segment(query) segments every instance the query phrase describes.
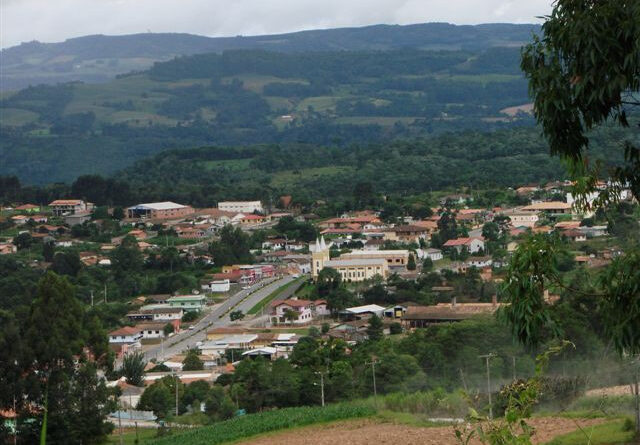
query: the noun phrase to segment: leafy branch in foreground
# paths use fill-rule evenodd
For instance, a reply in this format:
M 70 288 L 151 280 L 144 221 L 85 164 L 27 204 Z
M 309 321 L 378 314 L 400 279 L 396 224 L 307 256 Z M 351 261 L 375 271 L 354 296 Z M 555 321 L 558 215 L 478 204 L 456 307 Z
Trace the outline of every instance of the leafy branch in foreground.
M 587 151 L 590 142 L 588 134 L 595 127 L 610 122 L 624 128 L 630 127 L 629 119 L 638 117 L 637 112 L 640 101 L 637 94 L 640 90 L 640 2 L 577 0 L 560 0 L 555 3 L 552 13 L 542 26 L 542 37 L 534 36 L 533 42 L 523 48 L 521 66 L 529 82 L 529 88 L 534 100 L 534 113 L 550 146 L 551 153 L 569 161 L 572 176 L 577 180 L 576 192 L 583 197 L 596 190 L 600 166 L 590 166 Z M 612 169 L 609 175 L 617 185 L 602 198 L 613 197 L 615 202 L 616 188 L 629 185 L 635 197 L 640 199 L 640 168 L 638 147 L 627 140 L 622 146 L 625 153 L 625 163 Z

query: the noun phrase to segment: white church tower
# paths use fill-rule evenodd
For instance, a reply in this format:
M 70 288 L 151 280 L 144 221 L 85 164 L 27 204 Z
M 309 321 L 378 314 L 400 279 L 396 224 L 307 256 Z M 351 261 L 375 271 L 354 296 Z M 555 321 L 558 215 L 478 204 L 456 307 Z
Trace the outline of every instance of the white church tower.
M 315 247 L 312 253 L 312 276 L 315 280 L 319 273 L 324 267 L 325 262 L 330 261 L 330 254 L 329 249 L 326 244 L 323 235 L 320 239 L 316 239 Z

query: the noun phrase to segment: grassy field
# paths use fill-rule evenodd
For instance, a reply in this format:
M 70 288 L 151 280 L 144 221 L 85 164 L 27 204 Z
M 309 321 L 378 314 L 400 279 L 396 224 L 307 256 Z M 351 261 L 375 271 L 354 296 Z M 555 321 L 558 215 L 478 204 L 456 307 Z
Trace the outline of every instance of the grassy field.
M 257 93 L 262 94 L 264 86 L 271 83 L 295 83 L 309 85 L 308 81 L 302 79 L 288 78 L 282 78 L 271 76 L 252 74 L 243 74 L 234 76 L 222 78 L 222 83 L 231 83 L 234 79 L 238 79 L 243 82 L 244 88 Z
M 549 445 L 580 445 L 584 444 L 597 445 L 616 445 L 638 443 L 634 440 L 633 423 L 623 419 L 619 419 L 579 430 L 558 437 L 546 444 Z
M 277 172 L 273 176 L 271 182 L 274 187 L 290 188 L 294 186 L 302 179 L 318 179 L 326 177 L 327 180 L 337 175 L 347 175 L 352 172 L 352 167 L 340 166 L 332 166 L 328 167 L 321 167 L 297 170 L 298 171 L 289 170 Z
M 123 429 L 122 440 L 123 445 L 132 445 L 136 444 L 136 436 L 139 440 L 138 444 L 139 443 L 147 443 L 152 439 L 156 438 L 157 434 L 157 430 L 154 428 L 138 428 L 137 435 L 134 429 Z M 106 444 L 114 444 L 112 445 L 120 444 L 120 436 L 118 428 L 116 427 L 112 435 L 107 438 Z
M 318 96 L 306 98 L 297 104 L 295 110 L 301 112 L 307 111 L 308 107 L 311 106 L 317 112 L 325 112 L 334 109 L 338 101 L 345 97 L 339 96 Z
M 271 293 L 265 298 L 251 308 L 248 312 L 248 314 L 258 314 L 266 306 L 284 291 L 300 281 L 305 279 L 305 277 L 301 277 L 281 286 L 277 289 Z
M 25 125 L 29 123 L 34 122 L 38 119 L 38 114 L 34 112 L 28 110 L 12 108 L 2 108 L 0 111 L 0 126 L 18 126 Z
M 231 170 L 243 170 L 248 169 L 249 165 L 252 160 L 250 157 L 246 159 L 220 160 L 214 161 L 205 161 L 201 164 L 208 170 L 212 170 L 221 168 L 225 168 Z
M 341 117 L 336 119 L 335 122 L 339 124 L 366 125 L 379 125 L 385 127 L 389 127 L 395 125 L 396 123 L 411 124 L 415 121 L 416 117 L 391 117 L 369 116 L 351 116 L 347 117 Z

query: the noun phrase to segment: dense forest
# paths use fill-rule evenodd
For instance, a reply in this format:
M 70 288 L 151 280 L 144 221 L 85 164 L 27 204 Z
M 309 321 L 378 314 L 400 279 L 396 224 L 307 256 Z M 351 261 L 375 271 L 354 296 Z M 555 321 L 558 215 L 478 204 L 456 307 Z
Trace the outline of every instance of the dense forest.
M 331 209 L 330 214 L 356 208 L 357 203 L 380 206 L 382 196 L 388 201 L 444 190 L 470 192 L 496 190 L 501 197 L 508 187 L 566 178 L 565 165 L 548 155 L 548 146 L 535 128 L 519 128 L 488 133 L 473 131 L 444 134 L 436 137 L 384 143 L 350 144 L 346 146 L 291 143 L 228 147 L 206 146 L 197 148 L 165 151 L 143 160 L 110 176 L 82 175 L 69 184 L 50 184 L 46 186 L 29 186 L 15 177 L 0 177 L 0 199 L 6 203 L 17 202 L 45 203 L 57 198 L 68 197 L 84 198 L 97 204 L 128 206 L 134 203 L 169 200 L 201 207 L 211 206 L 225 199 L 260 199 L 266 204 L 276 205 L 281 195 L 292 195 L 295 203 L 309 209 L 321 202 Z M 590 149 L 591 161 L 604 160 L 604 167 L 620 162 L 614 149 L 628 132 L 617 128 L 605 127 L 593 132 Z M 501 202 L 493 200 L 485 205 L 496 205 Z
M 338 146 L 430 137 L 453 131 L 470 130 L 490 131 L 532 125 L 534 120 L 527 114 L 528 93 L 525 80 L 519 72 L 519 48 L 493 47 L 486 49 L 442 50 L 398 49 L 387 51 L 334 51 L 299 53 L 282 53 L 259 50 L 240 50 L 180 57 L 168 62 L 157 63 L 146 72 L 131 72 L 105 84 L 72 83 L 34 86 L 4 96 L 1 101 L 0 174 L 15 174 L 25 183 L 70 181 L 81 174 L 109 174 L 129 166 L 138 160 L 168 149 L 181 149 L 207 145 L 234 146 L 258 144 L 305 144 Z

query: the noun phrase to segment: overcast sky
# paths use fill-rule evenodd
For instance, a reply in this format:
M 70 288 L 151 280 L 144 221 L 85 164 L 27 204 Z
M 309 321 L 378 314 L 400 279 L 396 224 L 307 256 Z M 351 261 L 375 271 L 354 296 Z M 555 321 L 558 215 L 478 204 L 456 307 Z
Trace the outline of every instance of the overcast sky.
M 552 0 L 0 0 L 0 47 L 6 47 L 33 40 L 52 42 L 89 34 L 126 34 L 144 32 L 183 32 L 211 36 L 223 36 L 269 34 L 309 29 L 355 26 L 384 23 L 389 24 L 402 24 L 432 22 L 448 22 L 458 24 L 494 23 L 498 22 L 527 23 L 539 22 L 538 17 L 550 13 Z

